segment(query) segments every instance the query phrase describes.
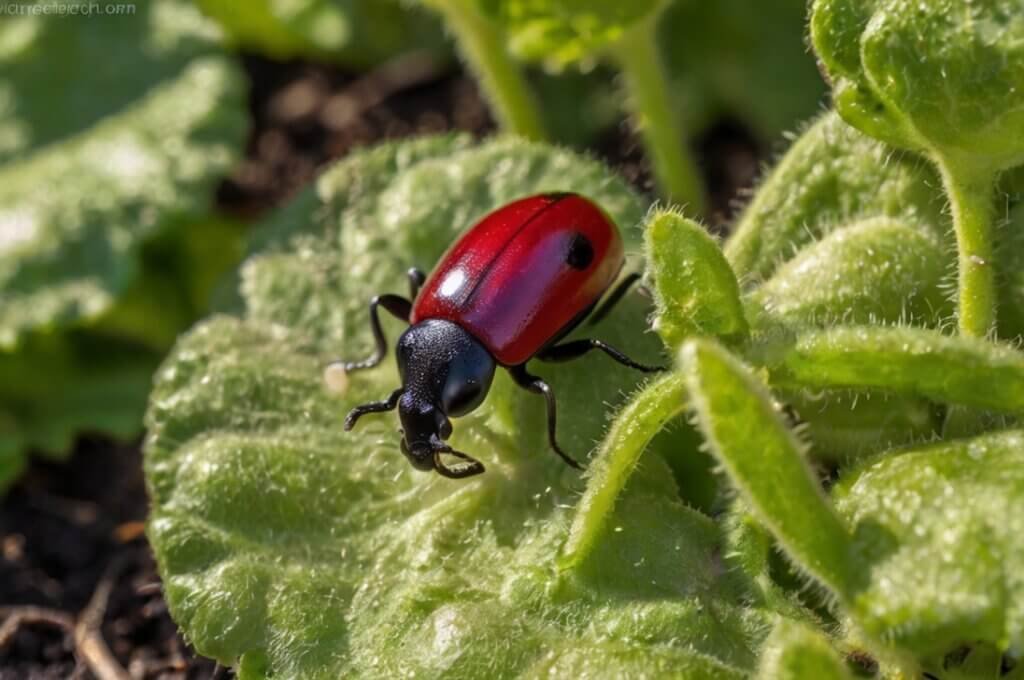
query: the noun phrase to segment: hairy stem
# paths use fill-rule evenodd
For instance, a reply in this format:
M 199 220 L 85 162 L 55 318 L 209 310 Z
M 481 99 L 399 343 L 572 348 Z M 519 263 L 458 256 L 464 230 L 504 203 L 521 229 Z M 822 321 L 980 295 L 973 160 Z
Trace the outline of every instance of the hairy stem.
M 686 144 L 677 113 L 671 102 L 670 89 L 656 40 L 656 17 L 652 17 L 624 35 L 612 50 L 612 55 L 623 73 L 632 105 L 636 125 L 642 134 L 655 176 L 663 194 L 671 200 L 685 204 L 691 214 L 701 214 L 704 209 L 704 189 L 696 163 Z
M 960 333 L 983 338 L 994 328 L 996 308 L 996 292 L 994 270 L 993 225 L 995 208 L 993 198 L 994 178 L 990 172 L 967 169 L 967 164 L 953 162 L 949 159 L 941 159 L 938 164 L 950 204 L 958 246 L 958 318 Z
M 578 505 L 568 539 L 559 561 L 561 568 L 572 568 L 582 563 L 598 541 L 617 498 L 651 439 L 663 429 L 665 424 L 683 412 L 685 403 L 685 391 L 683 377 L 673 372 L 649 384 L 618 414 L 593 463 L 585 494 Z
M 441 13 L 455 37 L 463 57 L 477 77 L 496 118 L 503 130 L 532 140 L 545 140 L 546 135 L 538 106 L 522 71 L 512 59 L 505 48 L 506 40 L 494 23 L 483 16 L 469 3 L 458 0 L 424 0 L 426 4 Z

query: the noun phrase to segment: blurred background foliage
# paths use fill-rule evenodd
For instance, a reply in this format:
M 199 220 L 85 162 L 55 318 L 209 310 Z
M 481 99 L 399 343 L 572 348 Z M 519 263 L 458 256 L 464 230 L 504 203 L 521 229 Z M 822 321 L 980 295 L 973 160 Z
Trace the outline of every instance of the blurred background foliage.
M 350 90 L 385 82 L 377 101 L 402 87 L 421 88 L 461 68 L 440 17 L 424 6 L 389 0 L 149 0 L 130 3 L 131 12 L 116 11 L 117 3 L 98 2 L 99 15 L 71 16 L 65 8 L 88 2 L 41 0 L 0 18 L 0 490 L 16 478 L 29 452 L 57 458 L 68 455 L 79 432 L 98 432 L 125 439 L 137 435 L 153 371 L 179 334 L 208 311 L 217 283 L 244 255 L 248 223 L 310 178 L 304 175 L 277 188 L 271 180 L 257 210 L 240 210 L 225 199 L 231 180 L 264 145 L 256 99 L 270 86 L 260 78 L 267 73 L 299 73 L 317 63 Z M 805 44 L 805 6 L 803 0 L 677 2 L 667 3 L 658 18 L 658 37 L 674 105 L 692 146 L 722 122 L 741 129 L 763 151 L 818 109 L 825 89 Z M 543 62 L 523 67 L 552 142 L 590 150 L 615 162 L 629 142 L 617 73 L 599 60 L 580 60 L 562 68 Z M 320 164 L 348 151 L 313 135 L 304 143 L 323 148 L 313 155 Z M 429 77 L 403 84 L 400 70 L 426 65 Z M 446 126 L 458 126 L 465 99 L 456 99 Z M 484 120 L 472 133 L 486 133 L 494 125 Z M 356 144 L 376 141 L 355 136 Z

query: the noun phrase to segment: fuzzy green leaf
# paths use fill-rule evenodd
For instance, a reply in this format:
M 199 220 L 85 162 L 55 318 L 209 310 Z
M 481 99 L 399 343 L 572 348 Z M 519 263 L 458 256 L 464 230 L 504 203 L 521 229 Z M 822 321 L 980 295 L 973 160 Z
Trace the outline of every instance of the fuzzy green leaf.
M 1024 162 L 1024 19 L 1019 0 L 934 0 L 926 3 L 909 0 L 816 0 L 812 12 L 812 40 L 834 82 L 836 110 L 852 125 L 895 146 L 924 152 L 937 164 L 950 203 L 958 246 L 958 321 L 961 333 L 985 338 L 995 327 L 997 298 L 992 231 L 996 216 L 993 191 L 998 173 Z
M 887 217 L 926 232 L 943 243 L 948 241 L 949 217 L 943 214 L 944 203 L 936 191 L 939 179 L 928 163 L 910 154 L 894 154 L 890 148 L 857 132 L 833 113 L 826 113 L 803 133 L 768 176 L 742 215 L 725 247 L 725 253 L 743 283 L 750 285 L 766 279 L 804 247 L 845 226 L 878 217 Z
M 1024 162 L 1024 19 L 1018 0 L 933 0 L 924 3 L 905 0 L 815 0 L 811 23 L 814 46 L 834 81 L 836 107 L 848 122 L 873 135 L 902 147 L 931 151 L 941 157 L 950 157 L 997 171 Z
M 483 407 L 456 422 L 452 444 L 482 458 L 488 471 L 474 480 L 453 481 L 414 471 L 399 453 L 393 413 L 370 418 L 347 434 L 340 425 L 348 408 L 387 393 L 398 383 L 392 363 L 353 376 L 342 399 L 326 392 L 321 369 L 332 356 L 359 357 L 370 348 L 366 302 L 374 293 L 405 290 L 404 271 L 410 264 L 428 268 L 457 234 L 491 209 L 520 196 L 541 191 L 576 190 L 597 200 L 630 236 L 644 213 L 639 198 L 598 164 L 567 152 L 502 138 L 473 147 L 463 137 L 438 137 L 384 145 L 356 154 L 325 173 L 314 193 L 275 217 L 257 239 L 262 245 L 241 272 L 242 317 L 214 317 L 183 338 L 159 374 L 149 410 L 145 468 L 154 505 L 150 528 L 172 614 L 201 652 L 240 666 L 242 678 L 431 677 L 534 677 L 550 672 L 589 672 L 597 664 L 629 674 L 656 674 L 668 668 L 691 669 L 696 677 L 727 677 L 751 669 L 765 622 L 740 607 L 747 584 L 741 575 L 723 572 L 715 557 L 721 538 L 713 521 L 681 504 L 670 471 L 656 461 L 642 468 L 619 499 L 609 530 L 578 569 L 562 575 L 553 566 L 581 487 L 580 475 L 549 452 L 543 433 L 543 405 L 500 373 Z M 560 410 L 558 435 L 566 449 L 581 456 L 606 426 L 602 403 L 619 402 L 639 376 L 598 356 L 575 364 L 535 367 L 555 388 Z M 656 359 L 658 349 L 638 297 L 589 331 L 644 359 Z M 393 342 L 401 326 L 388 320 L 384 329 Z
M 733 272 L 714 239 L 697 223 L 673 212 L 659 211 L 649 216 L 645 229 L 645 245 L 648 267 L 646 276 L 653 285 L 657 311 L 654 327 L 670 349 L 676 349 L 685 338 L 696 335 L 710 335 L 735 339 L 744 336 L 748 329 L 740 298 L 739 287 Z
M 804 459 L 801 445 L 782 421 L 765 389 L 746 368 L 719 346 L 709 340 L 690 340 L 681 349 L 681 367 L 699 426 L 715 455 L 759 518 L 772 532 L 790 557 L 839 597 L 849 592 L 857 572 L 848 531 L 829 506 L 821 489 Z
M 911 322 L 934 326 L 953 311 L 943 286 L 952 258 L 941 242 L 929 232 L 886 217 L 876 217 L 862 221 L 849 223 L 804 248 L 778 269 L 750 298 L 758 313 L 764 313 L 788 323 L 806 324 Z
M 852 676 L 847 669 L 842 660 L 824 636 L 808 626 L 781 619 L 763 647 L 758 673 L 758 677 L 764 680 L 852 680 Z
M 769 346 L 764 360 L 772 369 L 772 382 L 814 388 L 878 388 L 926 397 L 936 401 L 1007 412 L 1024 412 L 1024 353 L 974 338 L 946 336 L 931 330 L 907 328 L 840 327 L 821 331 L 810 331 L 799 334 L 793 343 L 783 348 Z
M 619 414 L 605 438 L 588 472 L 588 480 L 586 492 L 578 504 L 575 518 L 560 561 L 562 568 L 576 567 L 593 551 L 606 527 L 618 498 L 638 464 L 641 455 L 651 441 L 666 424 L 684 412 L 685 387 L 679 375 L 671 374 L 649 385 L 634 397 Z
M 965 640 L 986 642 L 1002 650 L 1024 645 L 1024 581 L 1020 567 L 1024 557 L 1024 433 L 1007 431 L 910 450 L 876 459 L 846 474 L 832 492 L 837 510 L 854 527 L 857 550 L 871 566 L 864 588 L 852 600 L 852 613 L 867 631 L 923 655 L 944 654 Z

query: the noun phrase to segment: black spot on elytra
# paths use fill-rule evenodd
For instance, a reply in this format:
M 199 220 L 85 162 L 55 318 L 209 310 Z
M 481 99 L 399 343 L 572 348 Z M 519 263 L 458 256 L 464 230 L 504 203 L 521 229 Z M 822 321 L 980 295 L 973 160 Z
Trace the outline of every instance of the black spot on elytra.
M 567 264 L 571 267 L 578 270 L 585 270 L 592 262 L 594 258 L 594 249 L 589 239 L 582 233 L 577 232 L 572 235 L 567 252 L 566 259 Z

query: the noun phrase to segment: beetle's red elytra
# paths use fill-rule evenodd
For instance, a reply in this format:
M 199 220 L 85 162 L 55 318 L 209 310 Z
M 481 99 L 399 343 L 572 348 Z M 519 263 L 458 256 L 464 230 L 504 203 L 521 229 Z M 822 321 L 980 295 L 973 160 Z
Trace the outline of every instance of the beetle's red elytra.
M 546 398 L 548 437 L 552 449 L 574 468 L 580 465 L 563 451 L 556 441 L 556 400 L 551 386 L 525 369 L 528 360 L 568 361 L 597 348 L 621 364 L 650 373 L 664 367 L 643 365 L 596 338 L 558 342 L 588 316 L 615 281 L 624 264 L 623 244 L 616 226 L 598 205 L 574 193 L 548 193 L 520 199 L 491 212 L 469 229 L 450 247 L 428 279 L 416 269 L 409 270 L 411 300 L 395 294 L 378 295 L 370 301 L 370 321 L 376 345 L 374 354 L 363 362 L 339 362 L 348 372 L 377 366 L 388 350 L 377 312 L 380 306 L 411 325 L 398 340 L 396 352 L 402 385 L 383 400 L 356 407 L 346 417 L 345 430 L 351 429 L 363 414 L 398 409 L 403 428 L 400 448 L 416 469 L 433 470 L 449 478 L 463 478 L 484 472 L 484 464 L 444 442 L 453 431 L 449 418 L 465 415 L 481 404 L 489 389 L 496 366 L 504 367 L 521 387 Z M 631 273 L 592 316 L 599 320 L 639 276 Z M 442 453 L 465 461 L 454 468 L 443 463 Z
M 457 324 L 477 338 L 502 366 L 515 366 L 528 360 L 587 313 L 617 277 L 625 261 L 622 240 L 614 224 L 597 205 L 580 196 L 571 194 L 548 194 L 521 199 L 487 215 L 455 243 L 442 258 L 415 301 L 410 322 L 414 324 L 426 319 L 444 319 Z

